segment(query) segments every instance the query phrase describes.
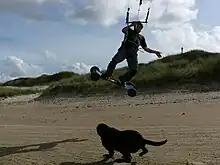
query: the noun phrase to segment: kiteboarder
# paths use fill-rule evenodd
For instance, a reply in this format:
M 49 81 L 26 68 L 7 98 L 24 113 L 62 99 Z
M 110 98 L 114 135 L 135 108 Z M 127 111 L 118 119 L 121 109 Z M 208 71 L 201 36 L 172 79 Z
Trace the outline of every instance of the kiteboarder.
M 103 78 L 106 78 L 111 77 L 116 67 L 116 65 L 120 63 L 126 59 L 127 61 L 128 67 L 129 69 L 125 74 L 118 77 L 122 84 L 122 86 L 125 82 L 129 81 L 136 75 L 137 71 L 138 60 L 137 57 L 138 47 L 140 46 L 147 52 L 156 54 L 159 58 L 162 57 L 160 51 L 154 50 L 148 47 L 145 40 L 145 37 L 142 35 L 140 33 L 143 28 L 143 24 L 139 21 L 133 21 L 131 24 L 123 28 L 122 31 L 125 35 L 121 45 L 117 52 L 113 57 L 109 63 L 107 67 L 107 69 L 102 75 Z M 130 27 L 134 27 L 134 31 L 132 28 Z

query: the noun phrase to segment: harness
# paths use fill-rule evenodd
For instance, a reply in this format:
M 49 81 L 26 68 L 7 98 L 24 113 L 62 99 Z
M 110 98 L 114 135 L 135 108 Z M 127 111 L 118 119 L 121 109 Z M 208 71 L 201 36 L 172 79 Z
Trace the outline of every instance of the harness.
M 128 31 L 126 35 L 125 33 L 125 37 L 123 41 L 121 42 L 126 45 L 128 43 L 132 44 L 138 48 L 140 44 L 139 34 L 135 34 L 136 36 L 135 35 L 136 41 L 139 43 L 137 43 L 133 41 L 128 39 L 128 34 L 129 36 Z

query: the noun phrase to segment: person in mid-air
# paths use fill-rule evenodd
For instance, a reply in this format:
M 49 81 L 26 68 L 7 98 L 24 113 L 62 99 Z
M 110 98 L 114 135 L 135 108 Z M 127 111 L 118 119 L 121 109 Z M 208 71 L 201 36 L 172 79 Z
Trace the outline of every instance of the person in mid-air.
M 129 81 L 136 75 L 137 71 L 138 61 L 137 57 L 138 47 L 140 46 L 147 52 L 156 54 L 160 59 L 161 55 L 162 54 L 158 51 L 148 48 L 144 37 L 140 34 L 139 34 L 143 28 L 143 24 L 139 21 L 136 21 L 123 28 L 122 31 L 125 34 L 124 39 L 118 51 L 114 56 L 110 62 L 107 67 L 107 69 L 102 75 L 103 78 L 107 78 L 112 76 L 113 72 L 115 69 L 117 64 L 120 63 L 126 59 L 127 61 L 128 66 L 129 70 L 123 75 L 119 76 L 119 79 L 123 85 L 126 81 Z M 134 30 L 130 28 L 134 25 Z

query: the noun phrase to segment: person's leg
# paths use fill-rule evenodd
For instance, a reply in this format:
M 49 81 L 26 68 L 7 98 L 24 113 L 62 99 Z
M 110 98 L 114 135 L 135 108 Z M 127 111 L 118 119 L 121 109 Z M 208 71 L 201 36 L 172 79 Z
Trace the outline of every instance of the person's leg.
M 137 54 L 133 54 L 129 56 L 128 55 L 127 60 L 129 70 L 124 74 L 125 75 L 119 76 L 119 80 L 123 83 L 127 81 L 129 81 L 136 75 L 137 71 L 137 67 L 138 63 Z
M 103 77 L 111 77 L 113 73 L 113 72 L 115 69 L 117 64 L 123 61 L 124 59 L 125 61 L 126 55 L 126 50 L 124 49 L 119 49 L 118 51 L 109 63 L 107 67 L 107 71 L 106 69 L 105 73 L 103 73 Z

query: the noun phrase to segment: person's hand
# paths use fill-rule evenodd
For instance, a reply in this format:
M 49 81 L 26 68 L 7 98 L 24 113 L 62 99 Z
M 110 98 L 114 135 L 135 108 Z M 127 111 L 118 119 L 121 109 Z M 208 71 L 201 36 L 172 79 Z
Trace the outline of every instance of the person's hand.
M 135 24 L 136 24 L 137 21 L 133 21 L 130 23 Z
M 157 51 L 155 53 L 160 59 L 162 57 L 161 52 Z
M 138 21 L 132 21 L 132 25 L 136 25 Z

